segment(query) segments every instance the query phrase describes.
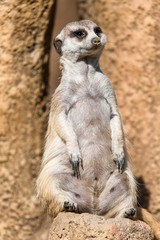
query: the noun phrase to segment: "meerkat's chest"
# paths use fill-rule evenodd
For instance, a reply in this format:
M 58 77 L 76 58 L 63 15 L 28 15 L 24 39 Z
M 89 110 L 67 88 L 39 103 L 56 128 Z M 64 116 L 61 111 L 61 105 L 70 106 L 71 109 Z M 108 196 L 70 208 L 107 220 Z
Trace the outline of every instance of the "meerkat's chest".
M 74 89 L 72 89 L 72 93 L 68 99 L 70 100 L 69 104 L 68 105 L 68 114 L 73 122 L 74 122 L 76 126 L 79 123 L 83 124 L 83 129 L 88 128 L 89 125 L 92 126 L 100 124 L 105 125 L 106 125 L 106 121 L 108 122 L 110 118 L 110 107 L 106 100 L 101 91 L 98 87 L 92 86 L 81 86 L 81 87 Z
M 87 102 L 87 104 L 91 103 L 90 104 L 95 102 L 96 103 L 103 101 L 107 102 L 106 101 L 101 90 L 98 86 L 90 85 L 85 84 L 81 86 L 80 84 L 79 86 L 74 84 L 70 89 L 68 92 L 68 100 L 69 100 L 68 104 L 70 105 L 69 108 L 71 108 L 77 104 L 78 104 L 82 103 Z

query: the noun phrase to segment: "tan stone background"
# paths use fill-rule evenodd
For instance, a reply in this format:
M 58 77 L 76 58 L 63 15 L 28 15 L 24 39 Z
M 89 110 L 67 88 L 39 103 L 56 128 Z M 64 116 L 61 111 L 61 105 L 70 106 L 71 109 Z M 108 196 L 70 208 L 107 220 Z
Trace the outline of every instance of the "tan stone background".
M 127 135 L 133 146 L 131 148 L 133 157 L 132 162 L 134 172 L 140 183 L 139 187 L 141 194 L 141 204 L 146 207 L 160 220 L 160 120 L 160 43 L 160 6 L 158 0 L 147 1 L 139 0 L 130 1 L 104 0 L 58 0 L 56 6 L 54 0 L 25 1 L 15 0 L 1 0 L 0 5 L 0 239 L 6 240 L 10 239 L 39 240 L 46 239 L 48 229 L 51 221 L 45 216 L 35 197 L 35 181 L 38 173 L 43 147 L 47 118 L 47 112 L 50 95 L 57 84 L 59 73 L 57 69 L 58 57 L 51 48 L 52 39 L 67 22 L 80 18 L 92 19 L 100 25 L 108 37 L 108 43 L 101 59 L 101 65 L 104 72 L 110 77 L 115 89 Z M 76 5 L 78 3 L 78 15 Z
M 0 239 L 5 240 L 25 240 L 29 239 L 36 240 L 41 240 L 42 234 L 37 238 L 33 236 L 41 227 L 44 215 L 35 197 L 35 180 L 39 170 L 39 165 L 42 153 L 44 134 L 46 126 L 46 118 L 45 109 L 48 81 L 48 64 L 54 8 L 54 0 L 25 1 L 15 0 L 2 0 L 0 3 Z

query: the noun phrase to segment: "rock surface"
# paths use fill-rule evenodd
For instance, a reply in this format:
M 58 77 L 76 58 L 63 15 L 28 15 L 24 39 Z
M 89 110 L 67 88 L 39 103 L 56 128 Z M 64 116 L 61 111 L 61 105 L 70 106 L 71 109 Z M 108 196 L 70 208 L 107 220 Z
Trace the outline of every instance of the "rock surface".
M 94 239 L 98 240 L 102 240 L 106 239 L 111 240 L 152 240 L 154 239 L 152 231 L 150 227 L 144 223 L 140 221 L 134 221 L 127 219 L 109 219 L 106 221 L 103 217 L 89 214 L 85 213 L 81 214 L 69 213 L 60 213 L 53 221 L 50 231 L 49 235 L 48 240 L 56 240 L 60 239 L 65 240 L 90 240 Z
M 47 84 L 47 66 L 51 33 L 50 24 L 53 19 L 54 0 L 41 0 L 37 1 L 29 0 L 25 1 L 17 0 L 2 0 L 0 3 L 0 99 L 0 220 L 0 239 L 8 240 L 37 239 L 31 235 L 41 228 L 44 215 L 35 196 L 35 180 L 38 173 L 41 159 L 45 127 L 47 122 L 44 110 Z
M 103 30 L 108 35 L 108 42 L 101 58 L 101 68 L 109 77 L 115 89 L 123 121 L 127 131 L 127 136 L 134 148 L 132 152 L 132 160 L 133 170 L 140 183 L 139 188 L 142 198 L 141 205 L 146 208 L 156 216 L 160 220 L 160 157 L 160 79 L 160 13 L 160 7 L 159 0 L 147 1 L 139 0 L 129 1 L 123 0 L 119 1 L 111 0 L 108 1 L 104 0 L 94 1 L 96 0 L 77 0 L 79 4 L 79 14 L 81 18 L 90 19 L 97 22 Z

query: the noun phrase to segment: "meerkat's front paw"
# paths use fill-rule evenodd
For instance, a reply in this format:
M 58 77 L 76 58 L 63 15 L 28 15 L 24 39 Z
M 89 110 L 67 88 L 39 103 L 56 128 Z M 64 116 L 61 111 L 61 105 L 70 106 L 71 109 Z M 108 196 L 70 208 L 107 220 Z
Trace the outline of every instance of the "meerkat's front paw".
M 124 152 L 123 150 L 122 152 L 118 154 L 116 153 L 112 154 L 114 155 L 114 161 L 116 164 L 120 173 L 123 173 L 125 161 L 125 157 Z
M 72 166 L 72 169 L 75 177 L 76 176 L 78 178 L 80 178 L 80 165 L 83 170 L 83 162 L 79 148 L 78 144 L 77 144 L 73 142 L 70 143 L 69 141 L 67 144 L 67 149 L 69 156 L 69 160 Z
M 69 212 L 77 212 L 78 214 L 78 207 L 76 203 L 68 202 L 70 201 L 65 201 L 63 206 L 63 210 Z
M 80 169 L 79 171 L 80 165 L 83 170 L 83 161 L 81 156 L 80 153 L 76 154 L 77 153 L 73 153 L 71 154 L 70 155 L 70 163 L 71 163 L 74 175 L 75 176 L 78 178 L 80 178 Z

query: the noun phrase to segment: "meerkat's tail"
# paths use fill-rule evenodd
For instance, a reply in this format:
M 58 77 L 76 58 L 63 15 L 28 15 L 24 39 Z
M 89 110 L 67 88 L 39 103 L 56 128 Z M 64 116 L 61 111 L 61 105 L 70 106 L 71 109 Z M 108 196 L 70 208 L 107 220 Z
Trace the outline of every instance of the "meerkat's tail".
M 158 223 L 156 219 L 145 209 L 143 208 L 137 207 L 137 217 L 138 219 L 143 221 L 149 225 L 152 229 L 157 240 L 160 240 L 160 223 Z

